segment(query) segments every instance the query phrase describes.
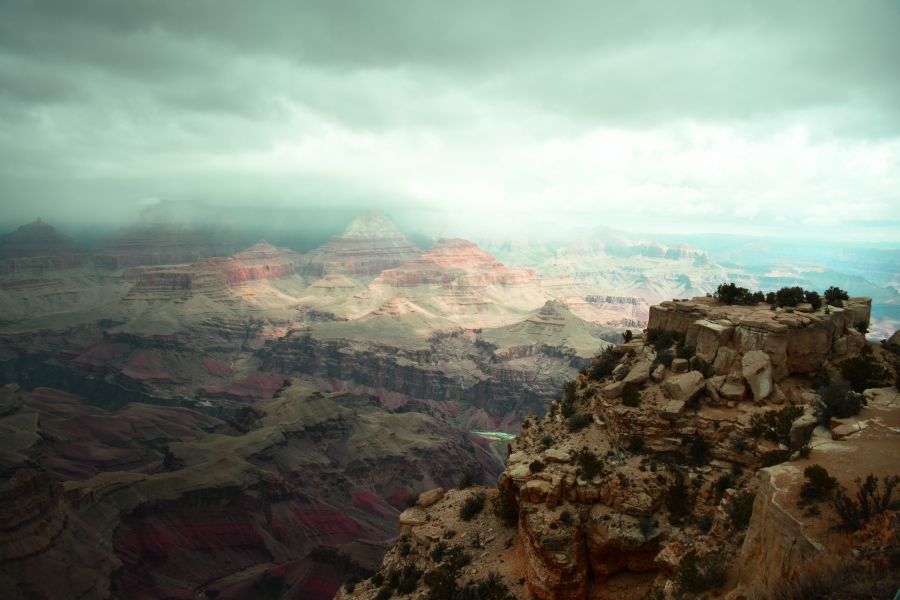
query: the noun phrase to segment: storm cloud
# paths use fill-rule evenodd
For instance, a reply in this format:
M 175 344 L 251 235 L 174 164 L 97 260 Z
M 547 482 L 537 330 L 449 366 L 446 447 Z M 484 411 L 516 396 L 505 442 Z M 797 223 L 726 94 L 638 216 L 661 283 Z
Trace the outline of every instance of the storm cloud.
M 583 223 L 662 231 L 716 231 L 894 241 L 900 238 L 900 2 L 894 0 L 847 2 L 353 2 L 152 2 L 0 0 L 0 202 L 6 219 L 26 221 L 39 214 L 64 220 L 126 221 L 153 198 L 227 206 L 263 205 L 267 208 L 379 208 L 420 218 L 437 233 L 467 233 L 514 226 L 529 231 Z

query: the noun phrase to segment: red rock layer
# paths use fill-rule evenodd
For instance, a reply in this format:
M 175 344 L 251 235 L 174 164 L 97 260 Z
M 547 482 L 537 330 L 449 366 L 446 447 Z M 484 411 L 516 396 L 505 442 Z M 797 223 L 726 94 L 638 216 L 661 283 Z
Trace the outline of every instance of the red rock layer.
M 536 279 L 537 275 L 533 270 L 511 268 L 499 262 L 491 255 L 467 240 L 459 239 L 442 239 L 425 253 L 395 269 L 391 269 L 382 273 L 376 281 L 396 287 L 411 287 L 421 285 L 434 285 L 468 287 L 480 287 L 488 285 L 509 285 L 524 284 Z
M 127 299 L 157 299 L 184 296 L 200 291 L 212 296 L 225 295 L 225 288 L 238 286 L 253 281 L 278 279 L 294 275 L 301 257 L 296 253 L 261 241 L 252 247 L 228 257 L 205 258 L 190 265 L 157 269 L 139 268 L 128 271 L 125 277 L 136 281 Z

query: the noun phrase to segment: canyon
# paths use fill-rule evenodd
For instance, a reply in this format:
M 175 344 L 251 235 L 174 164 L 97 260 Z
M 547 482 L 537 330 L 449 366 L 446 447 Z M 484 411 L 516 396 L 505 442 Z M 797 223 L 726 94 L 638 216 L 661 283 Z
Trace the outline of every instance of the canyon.
M 614 481 L 582 481 L 573 459 L 586 444 L 631 481 L 644 463 L 620 456 L 630 432 L 642 431 L 648 451 L 676 456 L 697 434 L 714 446 L 713 456 L 754 470 L 776 450 L 762 443 L 752 457 L 736 457 L 723 438 L 768 405 L 800 404 L 819 365 L 858 355 L 867 344 L 855 327 L 870 319 L 871 303 L 856 298 L 829 312 L 721 306 L 710 298 L 667 299 L 712 291 L 726 272 L 698 249 L 641 242 L 561 248 L 553 261 L 515 261 L 462 238 L 440 238 L 423 250 L 381 213 L 364 213 L 322 246 L 303 252 L 261 241 L 240 249 L 224 226 L 172 222 L 152 212 L 123 234 L 91 247 L 80 246 L 40 220 L 0 239 L 0 385 L 0 493 L 7 503 L 0 549 L 0 587 L 8 597 L 57 597 L 72 589 L 81 597 L 282 597 L 331 598 L 348 577 L 365 580 L 400 560 L 390 547 L 400 533 L 416 539 L 415 552 L 424 551 L 419 519 L 450 519 L 469 493 L 453 489 L 462 479 L 485 483 L 520 507 L 519 536 L 509 536 L 518 559 L 509 562 L 508 580 L 540 597 L 593 594 L 605 580 L 624 587 L 659 577 L 657 537 L 608 566 L 604 557 L 621 554 L 623 539 L 601 540 L 608 519 L 638 519 L 657 509 L 673 474 L 634 495 Z M 685 340 L 695 351 L 690 364 L 679 358 L 662 371 L 640 333 L 660 330 Z M 578 410 L 594 412 L 594 425 L 570 437 L 559 406 L 575 380 Z M 610 351 L 620 358 L 616 380 L 596 381 L 586 375 Z M 642 386 L 642 410 L 619 410 L 627 386 Z M 440 488 L 448 499 L 403 512 L 423 492 Z M 547 526 L 550 511 L 580 515 L 562 531 Z M 697 397 L 734 416 L 694 415 Z M 513 533 L 490 522 L 495 546 Z M 536 452 L 546 469 L 524 474 Z M 747 586 L 767 585 L 747 574 Z M 762 524 L 757 538 L 774 535 Z M 673 539 L 692 539 L 688 528 Z

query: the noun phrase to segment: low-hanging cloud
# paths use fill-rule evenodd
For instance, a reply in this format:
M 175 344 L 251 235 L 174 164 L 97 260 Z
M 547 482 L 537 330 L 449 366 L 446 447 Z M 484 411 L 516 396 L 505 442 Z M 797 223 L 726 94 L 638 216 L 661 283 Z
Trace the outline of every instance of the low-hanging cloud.
M 275 2 L 271 3 L 43 2 L 4 0 L 0 4 L 0 198 L 7 219 L 29 220 L 36 212 L 61 218 L 124 221 L 133 218 L 146 198 L 274 208 L 380 207 L 415 215 L 440 214 L 429 223 L 442 234 L 516 227 L 539 231 L 551 223 L 785 234 L 803 224 L 805 234 L 892 241 L 900 235 L 900 79 L 892 75 L 900 52 L 900 3 L 894 1 L 769 3 L 568 2 L 552 6 L 544 2 Z

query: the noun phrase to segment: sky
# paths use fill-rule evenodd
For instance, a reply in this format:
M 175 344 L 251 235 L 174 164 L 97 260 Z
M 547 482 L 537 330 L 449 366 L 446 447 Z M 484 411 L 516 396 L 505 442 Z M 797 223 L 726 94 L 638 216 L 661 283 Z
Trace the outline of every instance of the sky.
M 461 235 L 542 234 L 595 226 L 678 234 L 711 232 L 898 243 L 900 235 L 900 0 L 814 1 L 586 1 L 432 2 L 427 0 L 295 2 L 36 1 L 0 0 L 0 221 L 133 222 L 142 207 L 161 201 L 218 207 L 260 207 L 259 215 L 378 208 L 436 233 Z

